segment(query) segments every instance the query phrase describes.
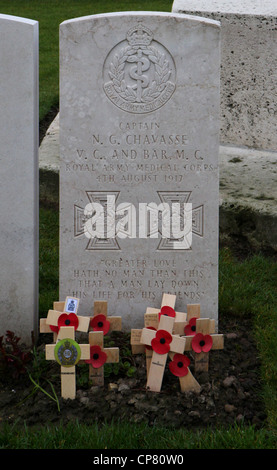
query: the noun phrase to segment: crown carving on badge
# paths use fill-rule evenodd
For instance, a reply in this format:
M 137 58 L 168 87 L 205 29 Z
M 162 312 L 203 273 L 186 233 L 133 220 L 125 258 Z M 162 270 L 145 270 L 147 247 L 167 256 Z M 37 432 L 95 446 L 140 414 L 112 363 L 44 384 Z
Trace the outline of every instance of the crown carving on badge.
M 141 24 L 138 25 L 133 27 L 127 32 L 127 40 L 131 46 L 147 46 L 151 43 L 153 38 L 153 34 L 151 30 L 145 27 Z

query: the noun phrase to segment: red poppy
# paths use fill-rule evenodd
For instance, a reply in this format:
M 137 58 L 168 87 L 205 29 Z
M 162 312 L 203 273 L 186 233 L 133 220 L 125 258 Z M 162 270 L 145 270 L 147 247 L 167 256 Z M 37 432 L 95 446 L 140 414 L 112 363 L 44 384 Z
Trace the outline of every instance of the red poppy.
M 205 352 L 209 352 L 212 347 L 213 341 L 211 336 L 209 335 L 203 335 L 202 333 L 198 333 L 193 337 L 192 342 L 192 348 L 196 353 Z
M 148 345 L 145 345 L 145 348 L 151 350 L 152 350 L 152 346 Z M 156 331 L 156 328 L 149 326 L 151 327 L 147 327 L 145 328 L 150 329 Z
M 190 365 L 190 361 L 188 357 L 182 354 L 175 354 L 172 361 L 169 364 L 169 368 L 173 375 L 177 376 L 178 377 L 183 377 L 187 375 L 188 373 L 188 366 Z
M 85 360 L 85 362 L 91 365 L 92 365 L 93 368 L 98 368 L 104 365 L 107 359 L 107 354 L 102 350 L 100 346 L 94 345 L 96 346 L 90 346 L 90 358 L 89 360 Z
M 190 319 L 189 323 L 185 326 L 184 331 L 186 336 L 192 336 L 196 334 L 196 323 L 197 317 L 194 317 Z
M 103 333 L 105 336 L 108 332 L 110 328 L 110 323 L 107 319 L 105 315 L 101 314 L 100 314 L 91 318 L 90 325 L 93 331 L 103 331 Z
M 172 307 L 168 306 L 163 306 L 161 309 L 160 313 L 159 311 L 159 321 L 161 316 L 161 315 L 165 315 L 170 317 L 174 317 L 176 316 L 176 312 L 175 311 Z
M 172 336 L 171 335 L 168 331 L 164 330 L 158 330 L 156 334 L 155 338 L 152 339 L 151 344 L 153 350 L 159 354 L 165 354 L 169 352 L 170 350 L 170 344 L 172 340 Z
M 59 327 L 58 326 L 50 325 L 49 324 L 51 331 L 52 331 L 56 333 L 60 332 L 59 331 Z
M 63 313 L 59 316 L 58 321 L 58 329 L 59 331 L 60 327 L 69 326 L 73 326 L 75 330 L 77 330 L 79 323 L 79 321 L 77 315 L 73 313 L 67 314 L 68 313 Z

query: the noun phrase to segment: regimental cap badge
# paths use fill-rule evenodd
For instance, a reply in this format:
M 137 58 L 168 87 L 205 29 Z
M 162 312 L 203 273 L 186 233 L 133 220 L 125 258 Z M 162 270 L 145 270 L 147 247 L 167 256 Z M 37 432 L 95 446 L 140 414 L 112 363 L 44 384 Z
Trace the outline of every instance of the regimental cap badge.
M 146 46 L 150 45 L 153 39 L 153 34 L 151 30 L 139 23 L 139 24 L 133 27 L 128 30 L 126 38 L 128 42 L 131 46 Z
M 140 21 L 126 31 L 125 39 L 112 48 L 107 56 L 103 66 L 104 90 L 109 100 L 122 110 L 135 114 L 152 112 L 164 105 L 171 97 L 175 90 L 176 82 L 176 72 L 174 60 L 169 51 L 159 42 L 155 40 L 153 32 Z
M 81 355 L 81 349 L 78 343 L 70 338 L 65 338 L 57 342 L 54 351 L 54 355 L 56 360 L 61 366 L 66 367 L 70 367 L 74 366 L 79 362 Z

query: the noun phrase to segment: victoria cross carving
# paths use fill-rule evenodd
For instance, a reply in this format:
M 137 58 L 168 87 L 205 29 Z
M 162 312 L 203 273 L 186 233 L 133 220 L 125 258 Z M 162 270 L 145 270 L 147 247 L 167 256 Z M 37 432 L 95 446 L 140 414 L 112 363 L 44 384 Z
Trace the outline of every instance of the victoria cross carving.
M 171 97 L 175 89 L 175 76 L 176 74 L 174 61 L 168 50 L 160 43 L 154 40 L 154 33 L 148 28 L 139 23 L 128 31 L 126 35 L 126 39 L 115 46 L 107 56 L 103 67 L 104 85 L 104 89 L 107 96 L 115 105 L 125 111 L 133 113 L 146 113 L 154 111 L 164 105 Z
M 114 226 L 120 221 L 125 211 L 129 213 L 133 212 L 136 213 L 136 208 L 130 203 L 124 203 L 124 208 L 123 212 L 117 210 L 119 206 L 108 204 L 108 197 L 112 197 L 115 204 L 120 198 L 120 191 L 110 191 L 109 193 L 102 191 L 86 191 L 87 199 L 92 203 L 97 203 L 103 207 L 103 226 L 112 221 Z M 163 237 L 162 230 L 163 219 L 161 221 L 161 212 L 158 211 L 157 225 L 146 227 L 147 230 L 145 238 L 160 238 L 157 251 L 164 250 L 173 250 L 177 247 L 173 244 L 181 240 L 169 236 Z M 118 232 L 114 232 L 114 236 L 96 236 L 90 238 L 85 250 L 121 250 L 118 238 L 120 236 Z M 174 203 L 179 203 L 180 207 L 186 205 L 190 200 L 192 191 L 178 191 L 174 192 L 168 191 L 157 191 L 158 200 L 172 207 Z M 196 207 L 192 204 L 191 225 L 192 234 L 204 238 L 204 205 L 200 205 Z M 85 233 L 85 224 L 90 218 L 92 214 L 86 214 L 84 208 L 74 204 L 74 237 L 83 237 Z M 184 212 L 180 211 L 180 225 L 185 226 L 185 216 Z M 157 210 L 158 206 L 149 204 L 149 209 Z M 186 247 L 182 245 L 182 249 L 190 249 L 190 245 Z M 96 212 L 94 212 L 92 217 L 96 217 Z M 130 238 L 136 238 L 136 236 L 130 236 Z M 127 225 L 131 224 L 129 219 Z M 121 236 L 120 238 L 126 238 Z

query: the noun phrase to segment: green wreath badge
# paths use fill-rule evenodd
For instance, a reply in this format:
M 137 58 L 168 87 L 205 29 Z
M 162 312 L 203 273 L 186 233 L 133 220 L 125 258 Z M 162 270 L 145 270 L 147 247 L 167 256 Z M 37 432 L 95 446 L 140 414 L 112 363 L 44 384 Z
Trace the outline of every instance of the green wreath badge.
M 81 348 L 77 342 L 69 338 L 64 338 L 57 343 L 54 350 L 54 355 L 56 360 L 61 366 L 66 367 L 71 367 L 77 364 L 81 357 Z

